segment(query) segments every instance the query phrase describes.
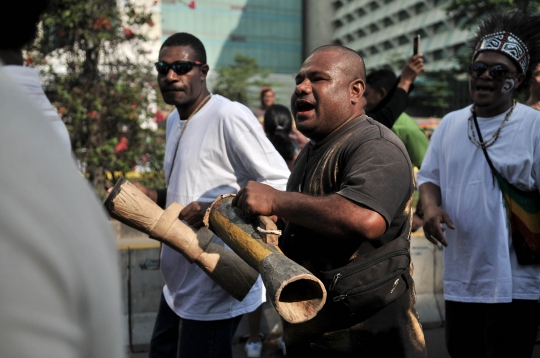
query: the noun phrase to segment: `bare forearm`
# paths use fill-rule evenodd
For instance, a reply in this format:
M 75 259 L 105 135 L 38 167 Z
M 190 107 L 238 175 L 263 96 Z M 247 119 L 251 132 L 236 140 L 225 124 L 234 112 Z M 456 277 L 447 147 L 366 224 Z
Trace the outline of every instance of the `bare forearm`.
M 411 85 L 413 82 L 413 80 L 412 80 L 401 78 L 397 86 L 397 87 L 402 89 L 406 92 L 408 93 Z
M 420 203 L 421 207 L 424 212 L 429 208 L 433 206 L 438 207 L 442 204 L 441 193 L 440 187 L 430 182 L 426 182 L 420 186 L 419 191 Z
M 279 192 L 276 196 L 273 210 L 276 215 L 286 220 L 310 229 L 325 236 L 336 238 L 359 238 L 374 239 L 380 237 L 386 229 L 386 222 L 380 214 L 360 206 L 337 194 L 333 194 L 328 196 L 316 197 L 299 193 L 283 192 Z

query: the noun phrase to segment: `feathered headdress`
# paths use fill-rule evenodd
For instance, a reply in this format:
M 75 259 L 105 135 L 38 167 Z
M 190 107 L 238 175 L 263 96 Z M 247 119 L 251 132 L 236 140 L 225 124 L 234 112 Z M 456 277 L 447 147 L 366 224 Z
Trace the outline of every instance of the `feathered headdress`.
M 473 57 L 473 61 L 481 51 L 496 51 L 504 54 L 508 56 L 516 63 L 518 70 L 526 74 L 526 81 L 527 83 L 531 75 L 531 71 L 540 61 L 540 15 L 531 15 L 521 12 L 511 12 L 507 13 L 496 13 L 488 15 L 477 23 L 478 29 L 471 41 L 471 46 L 474 52 Z

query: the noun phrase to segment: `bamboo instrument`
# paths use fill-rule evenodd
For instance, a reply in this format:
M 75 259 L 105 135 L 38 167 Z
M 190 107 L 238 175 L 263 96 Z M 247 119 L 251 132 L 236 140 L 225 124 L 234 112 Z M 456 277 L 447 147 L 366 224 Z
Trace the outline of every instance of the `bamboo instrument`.
M 104 205 L 112 217 L 125 224 L 147 234 L 153 239 L 157 240 L 167 245 L 183 255 L 191 263 L 196 263 L 216 283 L 237 300 L 242 301 L 248 293 L 258 277 L 258 273 L 248 265 L 233 251 L 212 242 L 213 233 L 204 227 L 197 231 L 177 218 L 183 206 L 177 203 L 172 203 L 165 211 L 161 208 L 130 182 L 122 178 L 117 183 L 105 201 Z
M 255 223 L 247 219 L 239 209 L 231 206 L 233 195 L 221 195 L 208 209 L 204 221 L 205 225 L 224 241 L 234 251 L 252 267 L 260 273 L 268 293 L 276 310 L 285 321 L 292 323 L 300 323 L 312 319 L 323 306 L 326 300 L 326 291 L 322 282 L 303 267 L 286 257 L 277 246 L 271 244 L 268 236 L 264 240 L 261 231 L 270 231 L 270 235 L 275 235 L 275 224 L 271 223 L 264 217 Z M 261 224 L 265 224 L 266 230 L 258 230 Z

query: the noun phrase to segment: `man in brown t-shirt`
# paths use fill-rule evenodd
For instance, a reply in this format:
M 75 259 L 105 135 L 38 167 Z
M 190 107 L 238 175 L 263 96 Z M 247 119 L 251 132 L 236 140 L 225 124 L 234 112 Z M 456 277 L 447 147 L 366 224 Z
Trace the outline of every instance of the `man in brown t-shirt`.
M 328 298 L 323 308 L 314 319 L 300 324 L 283 324 L 288 357 L 349 357 L 361 355 L 365 357 L 426 357 L 424 337 L 414 306 L 415 296 L 409 261 L 411 211 L 410 207 L 414 184 L 411 162 L 401 141 L 388 129 L 364 114 L 365 70 L 363 60 L 356 52 L 341 46 L 324 46 L 314 51 L 306 60 L 296 78 L 296 88 L 291 100 L 291 108 L 299 130 L 312 140 L 300 153 L 288 183 L 286 192 L 281 192 L 259 183 L 249 182 L 237 195 L 233 203 L 243 210 L 246 215 L 277 215 L 287 224 L 279 245 L 285 255 L 308 269 L 327 284 Z M 373 267 L 374 258 L 385 263 L 377 270 L 382 276 L 362 275 L 361 266 Z M 404 251 L 407 259 L 405 268 L 396 275 L 392 267 L 394 258 Z M 345 276 L 354 283 L 341 292 L 343 285 L 337 284 Z M 328 272 L 340 272 L 329 281 Z M 348 275 L 340 274 L 350 270 L 351 264 L 355 273 Z M 371 300 L 375 293 L 380 293 L 377 300 Z

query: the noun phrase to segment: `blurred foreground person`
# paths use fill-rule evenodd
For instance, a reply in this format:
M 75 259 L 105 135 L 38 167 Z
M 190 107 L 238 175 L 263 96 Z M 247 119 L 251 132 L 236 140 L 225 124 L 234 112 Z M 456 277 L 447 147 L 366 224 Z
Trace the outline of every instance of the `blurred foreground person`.
M 287 357 L 426 357 L 423 333 L 414 307 L 415 296 L 409 257 L 411 212 L 410 203 L 414 188 L 413 169 L 403 144 L 389 129 L 364 114 L 365 70 L 363 60 L 357 53 L 345 47 L 332 45 L 318 48 L 305 61 L 296 77 L 296 87 L 291 99 L 291 106 L 298 130 L 311 139 L 298 156 L 285 192 L 251 181 L 239 191 L 233 202 L 247 215 L 275 215 L 285 220 L 286 224 L 279 246 L 284 254 L 313 273 L 327 285 L 329 291 L 326 303 L 314 319 L 298 324 L 283 323 Z
M 249 180 L 257 180 L 283 190 L 290 172 L 284 161 L 266 137 L 262 127 L 249 109 L 241 104 L 209 92 L 206 83 L 209 67 L 206 63 L 206 53 L 203 43 L 196 37 L 187 33 L 176 33 L 167 38 L 161 47 L 156 65 L 158 85 L 165 102 L 176 107 L 167 117 L 166 146 L 164 166 L 167 187 L 161 189 L 139 188 L 164 209 L 175 202 L 185 206 L 179 215 L 180 219 L 197 229 L 203 226 L 202 220 L 207 208 L 219 195 L 237 192 Z M 165 283 L 150 345 L 150 357 L 215 358 L 232 357 L 232 340 L 242 316 L 257 309 L 263 302 L 262 279 L 258 279 L 246 297 L 240 302 L 230 295 L 217 284 L 198 266 L 189 262 L 184 256 L 167 245 L 163 245 L 161 256 L 161 270 Z M 214 235 L 212 239 L 214 243 L 224 246 L 223 240 Z
M 526 104 L 537 110 L 540 110 L 540 64 L 537 64 L 535 68 L 532 69 L 532 71 L 529 88 L 530 94 Z
M 434 132 L 429 147 L 418 175 L 418 181 L 424 214 L 424 234 L 434 244 L 444 244 L 444 282 L 446 343 L 451 357 L 531 357 L 540 316 L 540 252 L 529 254 L 529 246 L 523 239 L 536 243 L 536 249 L 540 249 L 540 228 L 538 219 L 540 203 L 540 112 L 518 103 L 513 98 L 514 93 L 530 76 L 530 71 L 540 60 L 540 17 L 518 13 L 492 14 L 480 21 L 477 32 L 473 39 L 474 52 L 469 70 L 469 82 L 473 105 L 446 115 Z
M 23 47 L 33 40 L 34 35 L 36 31 L 37 22 L 32 24 L 31 21 L 41 14 L 47 6 L 50 0 L 45 0 L 12 2 L 8 5 L 6 5 L 9 10 L 9 22 L 5 18 L 0 25 L 0 32 L 5 35 L 0 37 L 0 60 L 4 66 L 4 73 L 14 82 L 23 87 L 28 95 L 27 97 L 38 105 L 42 113 L 42 117 L 49 121 L 51 126 L 57 134 L 59 140 L 67 151 L 71 154 L 71 143 L 68 131 L 64 123 L 56 112 L 45 94 L 41 85 L 38 72 L 33 68 L 24 66 L 23 51 Z M 8 11 L 4 10 L 7 16 Z
M 122 329 L 120 291 L 121 284 L 115 237 L 102 207 L 87 182 L 79 173 L 72 158 L 39 107 L 23 89 L 9 79 L 4 67 L 0 66 L 0 176 L 0 307 L 0 358 L 38 357 L 83 358 L 123 357 L 124 333 Z M 8 36 L 14 48 L 20 48 L 32 39 L 42 7 L 33 1 L 21 1 L 16 4 L 21 15 L 18 22 L 9 21 L 11 28 Z

